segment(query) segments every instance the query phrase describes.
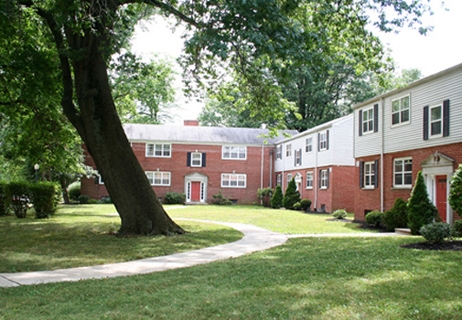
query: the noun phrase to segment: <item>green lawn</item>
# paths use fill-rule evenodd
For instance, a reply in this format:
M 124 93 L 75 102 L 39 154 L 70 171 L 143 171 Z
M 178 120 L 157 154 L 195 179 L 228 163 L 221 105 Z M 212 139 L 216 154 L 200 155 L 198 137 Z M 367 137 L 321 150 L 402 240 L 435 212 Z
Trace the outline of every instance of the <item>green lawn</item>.
M 401 244 L 422 241 L 420 237 L 357 238 L 303 238 L 291 239 L 283 246 L 234 259 L 182 269 L 146 275 L 118 278 L 6 288 L 0 288 L 0 319 L 225 319 L 462 319 L 462 301 L 460 297 L 462 278 L 460 267 L 462 252 L 421 251 L 401 248 Z M 308 215 L 280 210 L 270 210 L 241 207 L 222 208 L 209 206 L 200 208 L 202 215 L 193 208 L 170 207 L 167 212 L 174 217 L 189 217 L 250 223 L 280 232 L 303 233 L 313 230 L 331 230 L 328 232 L 353 232 L 352 224 L 321 221 L 328 217 L 319 215 Z M 290 221 L 283 225 L 281 215 Z M 279 219 L 277 223 L 266 221 L 271 219 Z M 30 224 L 43 223 L 31 219 Z M 203 224 L 197 224 L 198 230 L 202 230 Z M 183 226 L 190 221 L 180 221 Z M 103 220 L 109 217 L 94 217 Z

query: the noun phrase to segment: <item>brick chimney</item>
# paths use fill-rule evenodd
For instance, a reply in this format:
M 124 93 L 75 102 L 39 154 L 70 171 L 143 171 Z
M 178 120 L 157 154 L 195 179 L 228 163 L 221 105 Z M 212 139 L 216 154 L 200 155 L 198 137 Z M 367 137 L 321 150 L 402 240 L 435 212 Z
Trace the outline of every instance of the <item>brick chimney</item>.
M 184 120 L 184 126 L 199 126 L 199 121 L 197 120 Z

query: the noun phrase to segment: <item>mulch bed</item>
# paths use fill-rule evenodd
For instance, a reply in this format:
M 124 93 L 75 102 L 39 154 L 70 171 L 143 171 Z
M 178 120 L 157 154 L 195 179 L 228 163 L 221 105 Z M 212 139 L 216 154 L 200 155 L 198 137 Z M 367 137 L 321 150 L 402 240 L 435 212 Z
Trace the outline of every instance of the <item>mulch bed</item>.
M 422 242 L 403 245 L 400 247 L 405 248 L 413 249 L 426 250 L 433 250 L 454 251 L 461 251 L 462 249 L 462 241 L 445 241 L 447 242 L 437 243 Z

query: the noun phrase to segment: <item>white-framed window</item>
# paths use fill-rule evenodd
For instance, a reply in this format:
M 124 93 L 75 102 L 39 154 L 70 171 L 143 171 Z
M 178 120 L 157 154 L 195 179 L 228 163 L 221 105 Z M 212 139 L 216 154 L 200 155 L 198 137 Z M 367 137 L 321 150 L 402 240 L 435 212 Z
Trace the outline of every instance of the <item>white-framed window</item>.
M 192 152 L 191 155 L 191 161 L 190 166 L 193 167 L 202 167 L 202 153 Z
M 395 125 L 404 123 L 408 123 L 410 120 L 410 95 L 393 100 L 392 101 L 392 125 Z
M 407 187 L 412 187 L 412 158 L 396 158 L 398 159 L 394 159 L 394 174 L 393 183 L 394 187 L 404 187 L 409 188 Z
M 442 105 L 438 105 L 436 106 L 430 107 L 430 115 L 429 120 L 430 118 L 430 122 L 429 131 L 430 129 L 429 135 L 430 137 L 441 136 L 442 134 L 442 122 L 443 118 Z
M 171 144 L 151 144 L 147 143 L 146 146 L 146 157 L 171 157 Z
M 145 173 L 151 185 L 156 186 L 170 186 L 171 182 L 171 174 L 170 172 L 150 171 L 145 172 Z
M 328 183 L 329 177 L 329 173 L 327 169 L 325 170 L 321 170 L 320 173 L 320 188 L 323 189 L 327 189 L 329 184 Z
M 276 179 L 276 183 L 278 186 L 282 186 L 282 174 L 277 174 Z
M 311 137 L 310 137 L 306 138 L 305 152 L 307 153 L 312 152 L 313 146 L 313 138 Z
M 301 164 L 301 149 L 297 150 L 294 151 L 295 159 L 295 166 L 300 166 Z
M 313 172 L 311 171 L 307 171 L 306 174 L 306 189 L 312 189 L 313 187 Z
M 221 187 L 228 188 L 245 188 L 246 186 L 246 174 L 239 174 L 231 173 L 233 174 L 227 173 L 223 173 L 221 176 Z
M 375 186 L 375 176 L 376 178 L 375 171 L 375 162 L 373 161 L 371 162 L 365 162 L 364 165 L 364 175 L 363 173 L 364 185 L 363 183 L 364 188 L 374 188 Z
M 222 146 L 222 159 L 243 160 L 245 160 L 247 156 L 247 148 L 244 146 Z
M 319 140 L 320 138 L 319 145 L 319 149 L 320 151 L 325 150 L 327 150 L 327 131 L 326 131 L 319 133 Z
M 362 132 L 364 133 L 373 132 L 374 130 L 374 110 L 372 107 L 364 110 L 363 109 L 362 116 Z
M 287 176 L 287 183 L 286 188 L 288 186 L 291 181 L 293 177 L 293 176 L 290 172 Z
M 292 146 L 291 144 L 287 144 L 286 147 L 286 157 L 290 157 L 292 154 Z
M 276 145 L 276 160 L 278 159 L 282 159 L 282 145 L 278 145 L 277 147 Z

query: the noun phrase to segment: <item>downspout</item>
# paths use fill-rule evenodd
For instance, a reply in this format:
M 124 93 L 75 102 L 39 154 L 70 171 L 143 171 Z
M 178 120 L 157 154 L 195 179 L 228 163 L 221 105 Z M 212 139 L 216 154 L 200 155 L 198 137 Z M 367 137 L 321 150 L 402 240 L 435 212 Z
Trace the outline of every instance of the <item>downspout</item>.
M 318 152 L 319 144 L 317 132 L 315 132 L 313 136 L 316 137 L 316 147 L 314 148 L 315 152 L 315 157 L 314 174 L 315 172 L 313 179 L 314 189 L 314 204 L 313 208 L 317 208 L 318 193 L 319 181 L 320 177 L 318 177 L 319 173 L 317 167 L 318 169 Z M 315 176 L 316 178 L 315 180 L 314 178 Z
M 382 116 L 381 133 L 381 142 L 380 163 L 380 211 L 384 213 L 384 129 L 385 119 L 384 121 L 385 109 L 385 104 L 383 96 L 381 99 Z
M 269 169 L 269 187 L 272 188 L 273 188 L 272 177 L 273 171 L 272 167 L 273 163 L 273 159 L 274 149 L 271 149 L 269 153 L 270 158 Z
M 262 190 L 263 186 L 264 169 L 264 145 L 262 142 L 261 153 L 261 182 L 260 187 Z

